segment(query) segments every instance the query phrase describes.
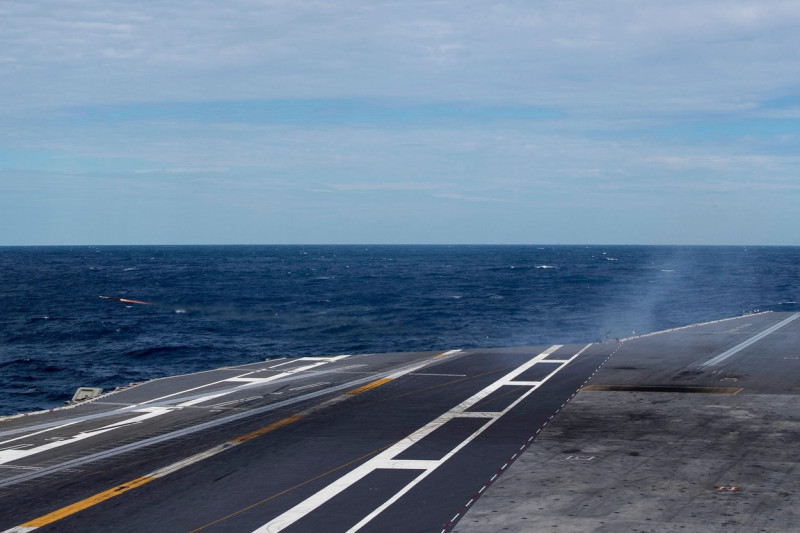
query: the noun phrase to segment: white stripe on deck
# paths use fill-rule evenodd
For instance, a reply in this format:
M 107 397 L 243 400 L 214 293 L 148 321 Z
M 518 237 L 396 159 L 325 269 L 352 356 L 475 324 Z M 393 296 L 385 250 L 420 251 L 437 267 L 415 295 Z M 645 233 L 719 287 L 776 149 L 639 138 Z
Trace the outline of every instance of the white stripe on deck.
M 704 368 L 717 365 L 719 363 L 741 351 L 791 322 L 800 317 L 800 313 L 795 313 L 789 317 L 734 347 L 718 355 L 699 365 L 700 368 Z
M 187 407 L 192 406 L 243 390 L 256 385 L 261 385 L 287 377 L 325 364 L 330 361 L 319 361 L 317 357 L 312 359 L 318 361 L 308 365 L 290 369 L 285 371 L 268 377 L 260 378 L 251 378 L 239 376 L 234 377 L 223 380 L 223 382 L 240 383 L 244 384 L 223 391 L 202 396 L 180 403 L 175 407 Z M 302 358 L 301 360 L 305 360 L 308 358 Z
M 250 410 L 215 419 L 185 428 L 154 436 L 106 450 L 67 460 L 61 463 L 42 467 L 36 471 L 0 479 L 0 489 L 71 468 L 91 463 L 100 459 L 104 459 L 202 431 L 221 426 L 225 424 L 273 411 L 335 392 L 340 392 L 366 383 L 377 378 L 387 379 L 388 375 L 370 373 L 370 375 L 312 392 Z M 340 395 L 304 410 L 300 414 L 304 416 L 353 397 L 349 391 Z M 211 456 L 223 449 L 219 447 L 215 447 L 205 453 L 194 455 L 181 464 L 185 466 Z M 421 365 L 413 363 L 390 374 L 395 378 L 419 369 Z M 13 528 L 2 533 L 17 532 L 20 528 Z M 170 472 L 176 471 L 177 463 L 170 466 Z M 156 472 L 160 476 L 166 475 L 163 469 Z M 437 357 L 428 360 L 428 365 Z M 233 440 L 224 444 L 234 444 Z M 460 350 L 446 353 L 458 353 Z M 58 428 L 50 427 L 47 431 Z
M 544 359 L 563 345 L 552 346 L 422 427 L 324 488 L 256 530 L 254 533 L 276 533 L 292 525 L 368 475 L 378 469 L 414 468 L 423 470 L 417 477 L 351 528 L 348 533 L 356 532 L 395 502 L 489 427 L 512 409 L 591 346 L 589 343 L 571 357 L 560 364 L 549 374 L 538 382 L 531 382 L 530 389 L 503 410 L 495 412 L 468 412 L 467 410 L 503 386 L 513 382 L 520 375 Z M 486 422 L 469 436 L 458 444 L 439 460 L 399 460 L 395 458 L 452 419 L 465 417 L 486 418 Z
M 105 426 L 95 429 L 88 430 L 81 432 L 76 435 L 31 448 L 23 449 L 7 449 L 0 452 L 0 464 L 3 464 L 45 451 L 50 450 L 79 441 L 133 424 L 139 423 L 143 421 L 163 414 L 169 410 L 168 408 L 158 407 L 149 407 L 141 410 L 144 414 Z
M 139 403 L 134 406 L 119 410 L 123 413 L 131 412 L 144 414 L 115 423 L 95 429 L 89 429 L 53 442 L 23 450 L 17 449 L 8 449 L 0 451 L 0 465 L 42 452 L 70 444 L 132 424 L 136 424 L 145 420 L 166 414 L 178 408 L 189 407 L 256 386 L 271 382 L 345 358 L 346 355 L 332 357 L 307 357 L 296 359 L 289 362 L 310 361 L 310 364 L 290 369 L 268 377 L 260 378 L 254 378 L 246 377 L 256 372 L 250 372 L 177 392 Z M 243 384 L 217 392 L 189 399 L 174 406 L 167 407 L 147 405 L 156 401 L 180 395 L 213 385 L 227 382 Z M 29 438 L 35 435 L 62 429 L 79 421 L 70 421 L 63 424 L 1 442 L 0 445 Z

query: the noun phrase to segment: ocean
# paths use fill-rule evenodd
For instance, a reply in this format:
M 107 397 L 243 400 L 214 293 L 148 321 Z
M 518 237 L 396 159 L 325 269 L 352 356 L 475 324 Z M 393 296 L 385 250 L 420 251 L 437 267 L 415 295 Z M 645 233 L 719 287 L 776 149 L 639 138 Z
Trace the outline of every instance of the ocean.
M 79 386 L 115 387 L 154 378 L 277 357 L 411 351 L 598 341 L 649 332 L 761 310 L 797 311 L 800 298 L 800 247 L 597 246 L 296 246 L 145 246 L 1 247 L 0 257 L 0 416 L 61 406 Z

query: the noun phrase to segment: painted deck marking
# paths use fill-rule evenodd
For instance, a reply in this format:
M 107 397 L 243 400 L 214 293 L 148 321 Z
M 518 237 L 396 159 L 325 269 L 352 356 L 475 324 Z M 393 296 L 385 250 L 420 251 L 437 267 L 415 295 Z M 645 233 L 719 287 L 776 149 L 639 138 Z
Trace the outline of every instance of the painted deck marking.
M 448 411 L 417 430 L 368 461 L 256 530 L 254 533 L 276 533 L 290 526 L 377 469 L 389 469 L 396 468 L 397 456 L 450 420 L 471 415 L 467 410 L 501 387 L 507 385 L 517 377 L 561 347 L 563 345 L 554 345 L 513 370 Z M 419 467 L 426 467 L 418 476 L 351 528 L 348 533 L 356 532 L 400 498 L 494 423 L 592 345 L 588 344 L 562 364 L 550 366 L 558 366 L 552 372 L 540 381 L 530 386 L 529 390 L 502 411 L 491 413 L 492 417 L 487 417 L 488 413 L 477 413 L 476 418 L 487 418 L 486 422 L 439 460 L 429 461 L 415 461 Z
M 540 432 L 541 428 L 536 430 L 535 434 L 530 436 L 526 442 L 520 447 L 519 451 L 508 461 L 512 463 L 515 458 L 523 453 L 534 441 L 536 437 Z M 495 482 L 502 470 L 499 470 L 496 474 L 491 477 L 481 488 L 476 494 L 471 501 L 477 499 L 489 486 Z M 594 372 L 584 381 L 583 385 L 585 385 L 610 358 L 622 347 L 621 342 L 606 358 Z M 445 533 L 453 526 L 455 522 L 466 510 L 468 505 L 462 508 L 451 521 L 446 524 L 440 533 Z M 578 391 L 577 390 L 570 396 L 570 400 L 575 397 Z
M 350 391 L 346 393 L 349 396 L 357 395 L 392 381 L 392 378 L 387 377 L 372 382 Z
M 117 486 L 70 505 L 28 522 L 21 525 L 21 527 L 28 528 L 37 528 L 47 525 L 104 501 L 154 480 L 153 477 L 144 476 Z
M 279 428 L 292 423 L 303 418 L 303 415 L 291 415 L 252 432 L 231 439 L 231 442 L 239 444 L 253 439 L 275 430 Z
M 143 421 L 163 414 L 169 410 L 168 408 L 158 407 L 150 407 L 145 409 L 139 410 L 144 414 L 105 426 L 95 429 L 86 430 L 75 435 L 30 448 L 22 449 L 20 447 L 12 449 L 8 449 L 0 451 L 0 464 L 7 463 L 45 451 L 50 450 L 95 436 L 101 434 L 118 429 L 125 426 L 139 423 Z
M 328 385 L 331 383 L 329 382 L 317 382 L 311 384 L 290 388 L 289 391 L 295 391 L 304 390 L 312 388 L 316 388 L 321 386 Z
M 789 317 L 734 347 L 716 356 L 701 364 L 699 368 L 704 368 L 714 366 L 767 336 L 777 330 L 781 328 L 800 317 L 800 313 L 795 313 Z
M 312 364 L 290 370 L 269 378 L 255 378 L 248 381 L 246 377 L 259 371 L 251 371 L 228 378 L 212 382 L 148 400 L 137 404 L 129 404 L 124 408 L 99 415 L 92 415 L 76 419 L 63 423 L 51 423 L 42 425 L 43 429 L 1 442 L 0 445 L 10 442 L 23 439 L 46 432 L 62 429 L 70 425 L 83 422 L 97 418 L 101 418 L 129 412 L 142 412 L 138 409 L 158 401 L 163 400 L 212 386 L 228 382 L 246 381 L 244 385 L 228 390 L 232 392 L 257 384 L 272 381 L 277 378 L 285 377 L 301 371 L 316 367 L 327 362 L 334 362 L 349 356 L 344 355 L 332 357 L 306 357 L 289 360 L 285 364 L 308 360 L 318 361 Z M 199 397 L 178 405 L 178 407 L 189 406 L 224 395 L 220 393 L 206 395 L 202 401 Z M 21 432 L 21 430 L 3 432 L 8 434 Z
M 159 478 L 164 477 L 188 466 L 206 459 L 226 450 L 261 436 L 306 417 L 310 414 L 345 400 L 365 387 L 360 387 L 293 415 L 289 416 L 256 430 L 232 439 L 221 444 L 145 475 L 92 496 L 15 527 L 6 530 L 0 533 L 27 533 L 71 515 Z M 407 367 L 394 373 L 388 378 L 380 379 L 368 384 L 368 390 L 401 376 L 415 371 L 428 365 L 430 361 L 443 355 L 460 352 L 460 350 L 451 350 L 420 364 Z M 431 468 L 429 461 L 397 461 L 397 468 Z M 348 383 L 333 388 L 334 390 L 346 387 Z M 246 412 L 228 419 L 239 419 Z M 320 390 L 308 396 L 320 395 Z M 331 359 L 336 360 L 347 356 L 339 356 Z
M 75 442 L 116 429 L 123 426 L 166 414 L 177 408 L 189 407 L 240 391 L 252 387 L 274 381 L 338 360 L 348 356 L 337 356 L 328 358 L 300 358 L 289 362 L 308 360 L 314 362 L 310 364 L 288 370 L 265 378 L 245 377 L 255 373 L 251 372 L 181 391 L 137 404 L 135 407 L 146 406 L 142 409 L 132 409 L 128 408 L 120 411 L 125 412 L 129 411 L 146 413 L 143 415 L 96 429 L 86 430 L 76 435 L 20 452 L 20 450 L 8 450 L 0 451 L 0 464 L 2 464 Z M 222 391 L 193 398 L 178 404 L 173 407 L 159 407 L 147 405 L 155 401 L 179 395 L 212 385 L 226 382 L 240 382 L 244 384 Z M 10 442 L 27 438 L 37 434 L 64 428 L 77 422 L 68 422 L 59 426 L 55 426 L 41 431 L 6 441 Z
M 446 377 L 466 377 L 466 374 L 453 374 L 431 373 L 412 373 L 411 376 L 423 376 Z

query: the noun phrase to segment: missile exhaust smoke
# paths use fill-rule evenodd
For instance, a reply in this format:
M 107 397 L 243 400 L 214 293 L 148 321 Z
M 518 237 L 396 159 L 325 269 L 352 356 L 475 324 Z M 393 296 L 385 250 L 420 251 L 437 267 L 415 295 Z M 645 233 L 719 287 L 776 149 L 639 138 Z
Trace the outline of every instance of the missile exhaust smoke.
M 141 301 L 142 300 L 128 299 L 119 297 L 105 296 L 101 295 L 100 298 L 103 299 L 116 301 L 124 303 L 128 303 L 142 305 L 155 305 L 151 302 Z

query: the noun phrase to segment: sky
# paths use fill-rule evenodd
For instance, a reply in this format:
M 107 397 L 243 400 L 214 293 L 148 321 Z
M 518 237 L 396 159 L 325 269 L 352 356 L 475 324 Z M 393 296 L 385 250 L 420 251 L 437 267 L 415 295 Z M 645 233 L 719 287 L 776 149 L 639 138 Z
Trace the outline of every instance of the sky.
M 697 244 L 800 245 L 800 0 L 744 0 L 372 1 L 341 0 L 140 2 L 106 0 L 6 0 L 0 4 L 0 245 L 385 243 L 392 244 Z

